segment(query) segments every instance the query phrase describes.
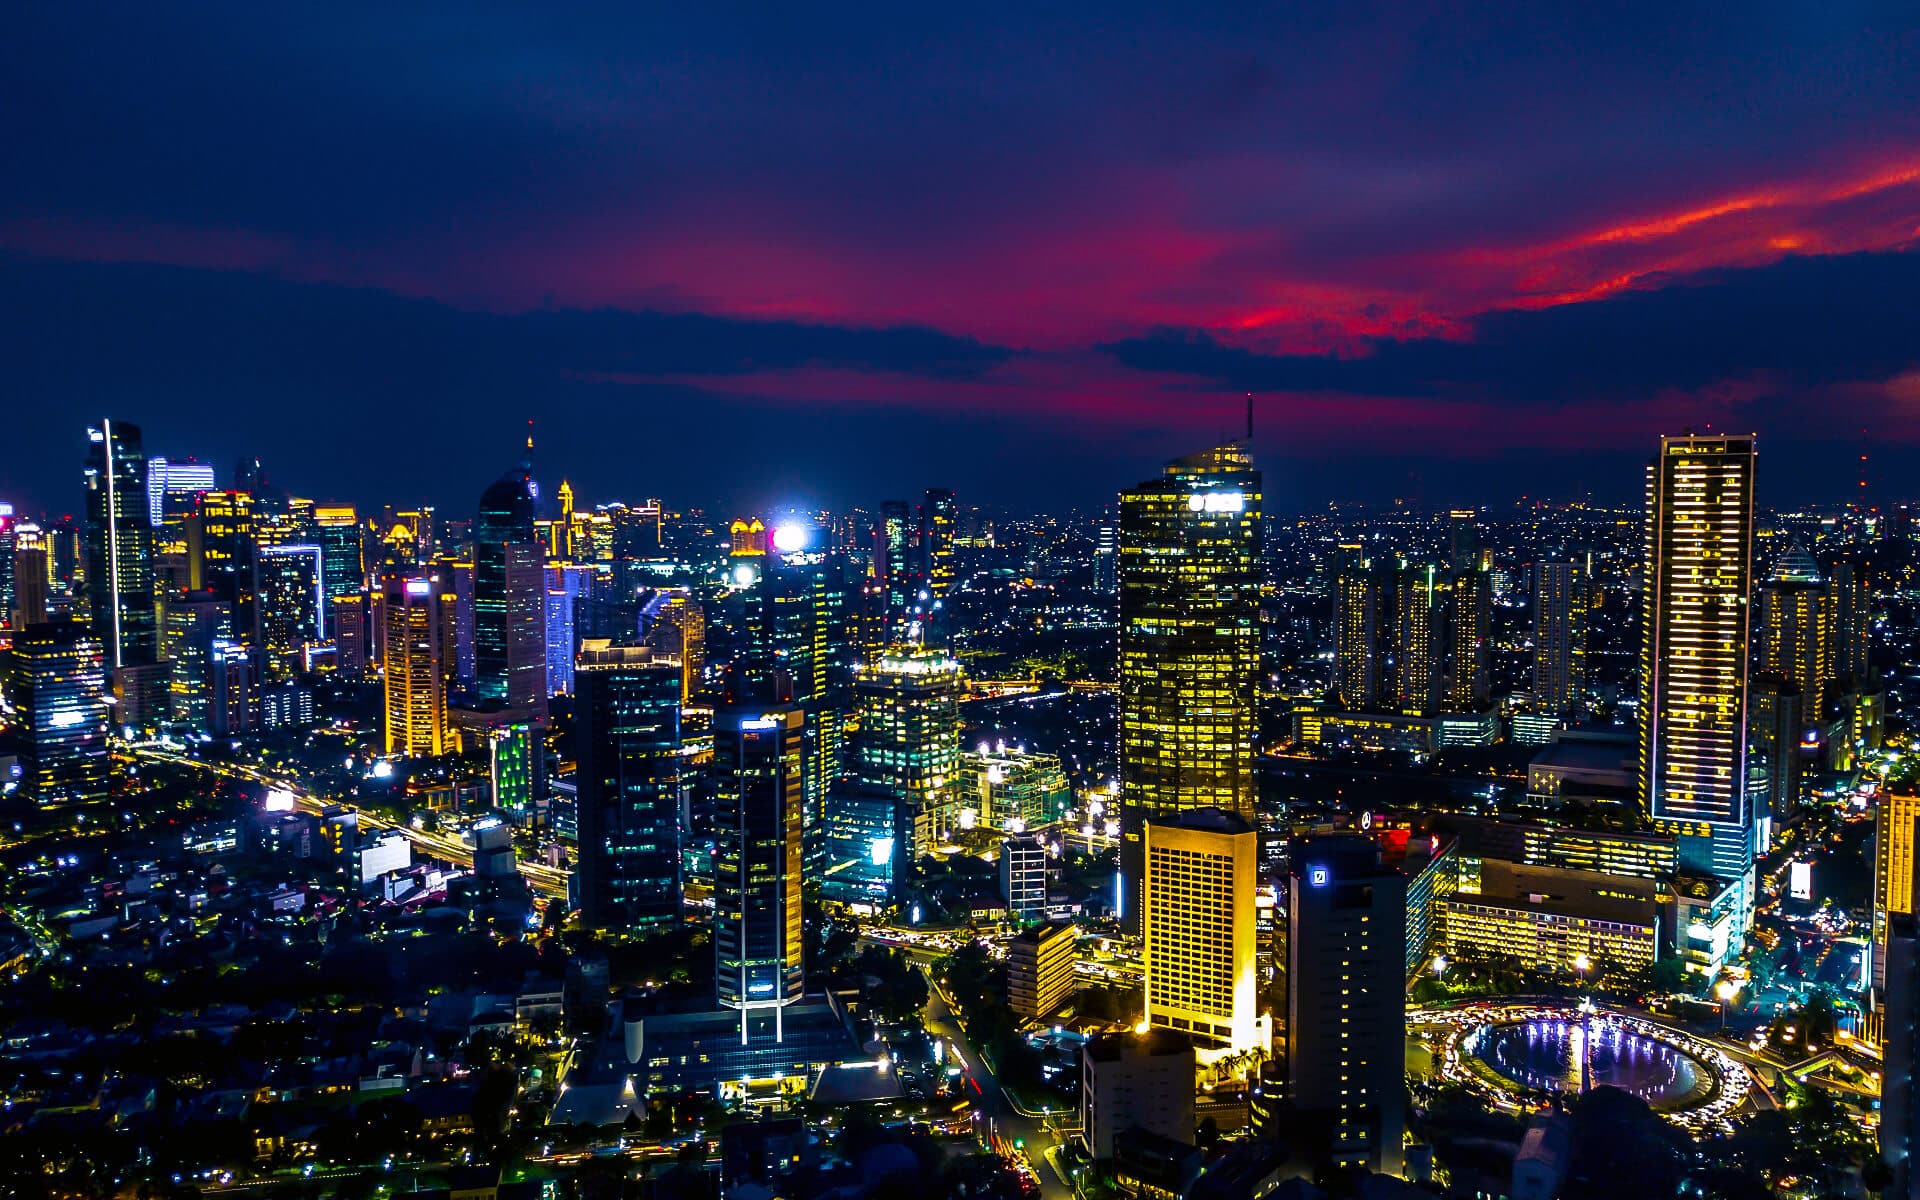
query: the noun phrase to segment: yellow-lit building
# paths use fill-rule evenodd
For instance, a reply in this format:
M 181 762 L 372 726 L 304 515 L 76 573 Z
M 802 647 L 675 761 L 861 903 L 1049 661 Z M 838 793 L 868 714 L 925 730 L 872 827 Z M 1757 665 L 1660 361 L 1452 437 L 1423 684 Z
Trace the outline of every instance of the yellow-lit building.
M 1143 871 L 1140 825 L 1148 818 L 1210 807 L 1251 816 L 1255 798 L 1254 760 L 1258 721 L 1261 479 L 1243 442 L 1231 442 L 1167 463 L 1162 475 L 1120 493 L 1118 538 L 1119 622 L 1120 803 L 1123 824 L 1122 869 L 1128 890 L 1137 895 Z M 1132 926 L 1139 906 L 1123 901 L 1122 916 Z
M 1143 828 L 1145 868 L 1141 908 L 1148 1024 L 1191 1036 L 1198 1045 L 1233 1051 L 1266 1049 L 1258 1010 L 1255 894 L 1259 835 L 1242 815 L 1213 808 L 1148 819 Z
M 448 659 L 447 612 L 434 577 L 413 576 L 388 580 L 382 594 L 382 666 L 384 681 L 385 745 L 388 754 L 412 756 L 440 755 L 455 749 L 448 726 L 447 695 Z
M 1035 1019 L 1049 1015 L 1074 992 L 1076 985 L 1075 963 L 1078 928 L 1070 922 L 1033 926 L 1017 936 L 1007 945 L 1008 1007 L 1020 1018 Z
M 1463 872 L 1457 890 L 1434 901 L 1444 954 L 1482 960 L 1512 959 L 1527 968 L 1594 979 L 1602 975 L 1625 975 L 1651 966 L 1660 953 L 1663 882 L 1647 879 L 1613 877 L 1591 872 L 1531 867 L 1490 859 L 1477 864 L 1471 877 Z
M 1380 580 L 1357 543 L 1340 547 L 1341 563 L 1334 576 L 1335 669 L 1333 693 L 1337 703 L 1348 711 L 1364 711 L 1375 707 L 1382 689 L 1379 674 L 1381 657 L 1378 653 L 1379 626 L 1384 617 Z
M 1755 841 L 1747 774 L 1747 684 L 1753 551 L 1755 448 L 1753 437 L 1682 436 L 1664 438 L 1647 474 L 1646 569 L 1643 593 L 1639 766 L 1640 807 L 1661 827 L 1679 831 L 1682 868 L 1708 872 L 1739 885 L 1740 930 L 1752 924 Z
M 1877 798 L 1873 898 L 1872 981 L 1876 991 L 1886 986 L 1886 937 L 1891 915 L 1916 913 L 1914 848 L 1920 839 L 1920 793 L 1911 788 L 1883 788 Z
M 913 852 L 916 858 L 934 850 L 957 823 L 956 794 L 959 773 L 961 722 L 958 703 L 966 685 L 962 665 L 942 651 L 924 646 L 894 646 L 874 665 L 860 670 L 855 679 L 855 702 L 858 731 L 854 738 L 855 774 L 865 783 L 890 790 L 906 804 L 913 821 Z
M 1827 716 L 1832 683 L 1838 674 L 1835 659 L 1837 642 L 1834 597 L 1825 581 L 1797 574 L 1783 577 L 1779 574 L 1758 587 L 1758 671 L 1790 680 L 1801 691 L 1804 719 L 1809 726 L 1819 725 Z

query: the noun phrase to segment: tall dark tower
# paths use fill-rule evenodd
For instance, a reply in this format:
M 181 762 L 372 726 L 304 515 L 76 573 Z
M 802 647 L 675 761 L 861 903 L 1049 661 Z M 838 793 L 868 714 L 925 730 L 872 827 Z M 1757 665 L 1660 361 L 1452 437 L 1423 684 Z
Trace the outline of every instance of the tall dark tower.
M 535 528 L 536 485 L 525 462 L 483 491 L 475 527 L 473 600 L 475 692 L 483 703 L 503 707 L 544 719 L 547 712 L 544 555 Z
M 631 933 L 677 925 L 682 918 L 681 811 L 687 782 L 681 735 L 681 665 L 678 659 L 645 648 L 615 646 L 604 640 L 589 640 L 581 645 L 575 669 L 576 705 L 578 868 L 580 909 L 588 927 Z
M 153 536 L 148 498 L 148 471 L 139 426 L 105 419 L 88 430 L 89 443 L 85 471 L 85 511 L 86 591 L 94 635 L 100 641 L 108 671 L 154 663 L 158 655 L 157 620 L 153 579 Z

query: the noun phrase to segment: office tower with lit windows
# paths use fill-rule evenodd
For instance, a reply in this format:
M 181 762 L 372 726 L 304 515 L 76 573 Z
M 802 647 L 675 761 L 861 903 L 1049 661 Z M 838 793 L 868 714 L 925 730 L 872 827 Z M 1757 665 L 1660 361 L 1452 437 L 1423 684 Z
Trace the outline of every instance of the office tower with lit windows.
M 0 627 L 9 627 L 14 609 L 15 593 L 14 584 L 17 530 L 20 523 L 11 504 L 0 502 Z
M 254 733 L 262 727 L 263 694 L 255 655 L 247 646 L 226 638 L 216 638 L 212 645 L 209 670 L 210 674 L 206 729 L 215 736 L 236 737 Z
M 705 694 L 705 612 L 698 600 L 686 589 L 666 589 L 656 592 L 640 613 L 646 645 L 680 660 L 683 669 L 682 703 L 695 703 Z
M 1016 833 L 1001 840 L 998 867 L 1001 897 L 1006 902 L 1008 922 L 1017 925 L 1026 925 L 1045 919 L 1050 872 L 1046 845 L 1037 835 Z
M 1871 653 L 1873 626 L 1870 563 L 1863 557 L 1845 557 L 1833 563 L 1829 573 L 1834 604 L 1835 641 L 1834 668 L 1838 678 L 1858 688 L 1868 687 L 1872 684 Z
M 1093 583 L 1094 590 L 1103 596 L 1112 597 L 1118 594 L 1118 523 L 1111 515 L 1102 515 L 1094 524 L 1094 560 Z
M 1916 895 L 1915 852 L 1920 840 L 1920 791 L 1906 787 L 1882 787 L 1876 797 L 1872 910 L 1872 939 L 1870 980 L 1877 996 L 1887 986 L 1885 942 L 1890 921 L 1894 916 L 1920 913 Z
M 843 558 L 808 549 L 814 532 L 784 525 L 775 532 L 776 551 L 765 558 L 759 581 L 743 593 L 747 645 L 741 666 L 752 675 L 768 679 L 779 676 L 791 686 L 791 699 L 806 712 L 806 744 L 803 764 L 804 812 L 810 858 L 817 849 L 827 789 L 843 772 L 844 731 L 851 702 L 851 648 L 847 633 L 851 578 Z
M 454 748 L 448 729 L 446 642 L 447 611 L 437 578 L 423 575 L 391 577 L 384 581 L 378 618 L 382 628 L 382 668 L 384 688 L 385 746 L 388 754 L 411 756 L 438 756 Z
M 1490 572 L 1483 565 L 1475 563 L 1453 573 L 1450 583 L 1450 643 L 1447 709 L 1455 713 L 1475 713 L 1487 709 L 1490 697 L 1491 605 L 1492 583 Z
M 890 500 L 882 502 L 871 559 L 871 574 L 881 587 L 879 599 L 886 640 L 889 644 L 905 637 L 908 615 L 919 586 L 912 569 L 913 538 L 915 530 L 906 501 Z
M 1376 1173 L 1400 1173 L 1406 1101 L 1405 1074 L 1406 906 L 1404 876 L 1383 863 L 1375 840 L 1352 834 L 1297 839 L 1289 849 L 1287 975 L 1289 1092 L 1299 1111 L 1323 1118 L 1332 1134 L 1331 1159 L 1336 1166 L 1360 1166 Z
M 846 778 L 829 789 L 825 814 L 824 852 L 818 874 L 822 898 L 883 912 L 896 901 L 896 888 L 908 866 L 907 850 L 912 832 L 901 800 L 893 791 Z
M 1681 436 L 1663 438 L 1647 477 L 1645 579 L 1643 597 L 1639 759 L 1640 807 L 1664 830 L 1679 835 L 1683 868 L 1710 873 L 1738 887 L 1741 935 L 1752 922 L 1754 842 L 1753 815 L 1747 791 L 1747 685 L 1756 445 L 1751 437 Z
M 1833 684 L 1840 674 L 1834 658 L 1838 643 L 1835 605 L 1832 590 L 1804 549 L 1796 546 L 1780 559 L 1770 577 L 1756 588 L 1757 616 L 1757 671 L 1786 679 L 1801 692 L 1807 727 L 1815 728 L 1825 721 L 1835 695 Z
M 1077 984 L 1076 972 L 1078 929 L 1072 922 L 1032 925 L 1010 941 L 1007 950 L 1007 1006 L 1017 1017 L 1028 1020 L 1043 1018 L 1052 1014 L 1073 994 Z
M 115 722 L 122 724 L 145 724 L 162 716 L 165 708 L 165 674 L 159 663 L 152 527 L 147 493 L 149 478 L 139 427 L 106 419 L 88 430 L 89 443 L 85 469 L 85 543 L 87 607 L 116 696 Z
M 574 690 L 575 652 L 579 641 L 577 620 L 578 602 L 583 596 L 592 597 L 596 570 L 590 565 L 551 561 L 544 569 L 546 591 L 544 613 L 545 626 L 546 680 L 549 697 L 572 694 Z
M 1775 825 L 1791 817 L 1798 809 L 1802 776 L 1801 744 L 1808 726 L 1804 716 L 1802 692 L 1789 680 L 1777 675 L 1759 674 L 1750 679 L 1748 745 L 1750 787 L 1764 776 L 1764 798 L 1756 793 L 1753 802 L 1757 815 L 1773 818 Z
M 546 584 L 542 554 L 534 526 L 535 484 L 525 464 L 488 487 L 482 495 L 474 528 L 473 601 L 474 691 L 483 704 L 529 714 L 532 719 L 544 723 L 547 707 L 545 630 Z
M 1533 628 L 1534 646 L 1532 698 L 1534 707 L 1540 712 L 1558 715 L 1578 712 L 1584 706 L 1588 606 L 1586 574 L 1577 562 L 1544 559 L 1535 563 Z
M 214 681 L 213 658 L 215 641 L 232 641 L 231 609 L 212 589 L 182 591 L 165 597 L 162 604 L 161 650 L 169 665 L 169 711 L 174 724 L 196 731 L 209 731 L 209 713 Z
M 5 660 L 6 693 L 19 729 L 19 797 L 41 808 L 89 805 L 105 801 L 110 794 L 111 766 L 106 739 L 109 714 L 107 674 L 103 644 L 90 624 L 66 618 L 27 626 L 16 633 Z
M 12 573 L 13 596 L 9 612 L 11 628 L 17 630 L 46 621 L 49 614 L 49 598 L 52 580 L 52 563 L 50 539 L 47 532 L 31 522 L 21 522 L 13 528 Z
M 212 465 L 191 460 L 177 461 L 161 456 L 154 456 L 148 460 L 147 483 L 147 498 L 150 525 L 159 529 L 169 518 L 181 516 L 191 509 L 194 499 L 202 492 L 213 490 L 218 486 L 215 471 Z
M 804 978 L 802 918 L 802 769 L 805 717 L 804 711 L 768 687 L 732 687 L 714 716 L 712 773 L 715 787 L 714 913 L 712 922 L 717 996 L 721 1007 L 740 1010 L 744 1039 L 749 1015 L 756 1010 L 780 1010 L 800 997 Z
M 1449 511 L 1447 525 L 1447 538 L 1448 568 L 1453 574 L 1468 570 L 1477 566 L 1480 555 L 1480 545 L 1477 527 L 1477 513 L 1470 509 L 1457 509 Z
M 1394 708 L 1407 715 L 1430 715 L 1440 710 L 1443 679 L 1441 633 L 1444 617 L 1442 605 L 1445 592 L 1440 588 L 1441 571 L 1433 564 L 1401 564 L 1394 576 L 1394 648 L 1392 670 Z
M 212 589 L 231 606 L 234 639 L 250 647 L 256 646 L 258 618 L 255 589 L 254 501 L 250 493 L 230 491 L 207 491 L 199 495 L 186 520 L 186 533 L 190 589 Z
M 1382 661 L 1378 651 L 1380 629 L 1388 615 L 1379 576 L 1357 545 L 1343 547 L 1333 576 L 1334 661 L 1333 694 L 1338 705 L 1350 711 L 1365 711 L 1375 707 L 1382 691 L 1381 674 Z
M 918 646 L 897 646 L 857 674 L 854 685 L 858 732 L 854 741 L 853 772 L 863 783 L 893 791 L 911 815 L 913 836 L 909 851 L 915 860 L 933 851 L 957 823 L 954 801 L 959 765 L 961 725 L 959 702 L 966 683 L 961 665 L 941 650 Z
M 313 506 L 313 521 L 317 541 L 323 552 L 324 592 L 328 602 L 328 626 L 333 625 L 331 607 L 336 598 L 349 595 L 358 596 L 365 591 L 367 579 L 367 567 L 364 543 L 364 530 L 354 505 L 328 503 Z
M 977 749 L 961 752 L 956 793 L 957 819 L 962 828 L 978 827 L 1016 833 L 1043 828 L 1060 820 L 1072 800 L 1071 788 L 1060 756 L 990 745 L 982 742 Z
M 1142 872 L 1140 825 L 1145 819 L 1209 807 L 1251 815 L 1255 798 L 1256 689 L 1260 666 L 1259 634 L 1261 478 L 1242 443 L 1229 443 L 1169 462 L 1162 475 L 1119 494 L 1119 567 L 1120 793 L 1123 827 L 1122 868 L 1136 893 Z
M 1242 814 L 1217 809 L 1198 809 L 1149 818 L 1143 826 L 1145 868 L 1140 907 L 1144 949 L 1146 1016 L 1149 1025 L 1190 1036 L 1197 1046 L 1230 1052 L 1265 1051 L 1269 1031 L 1258 1010 L 1254 892 L 1258 865 L 1258 834 Z
M 925 494 L 920 515 L 919 537 L 925 587 L 933 601 L 943 600 L 952 592 L 955 582 L 954 552 L 958 512 L 957 504 L 953 493 L 946 489 L 929 489 Z
M 585 923 L 592 928 L 634 933 L 676 925 L 682 920 L 681 817 L 688 783 L 681 733 L 680 663 L 646 648 L 592 640 L 582 644 L 574 670 L 577 771 L 578 902 Z
M 262 683 L 270 686 L 288 681 L 305 672 L 308 650 L 326 638 L 323 551 L 319 545 L 287 544 L 259 547 L 256 557 L 256 603 L 259 616 L 259 645 Z

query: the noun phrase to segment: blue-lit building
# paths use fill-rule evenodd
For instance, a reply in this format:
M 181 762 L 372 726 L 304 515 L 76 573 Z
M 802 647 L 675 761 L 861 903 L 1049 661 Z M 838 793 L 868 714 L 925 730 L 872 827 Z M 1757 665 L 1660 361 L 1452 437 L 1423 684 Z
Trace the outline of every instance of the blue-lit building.
M 85 622 L 64 619 L 30 625 L 18 633 L 6 660 L 5 678 L 8 698 L 20 723 L 19 792 L 24 798 L 44 808 L 104 802 L 110 791 L 110 761 L 106 743 L 108 723 L 107 675 L 102 643 Z
M 825 807 L 823 868 L 819 878 L 821 898 L 847 904 L 869 905 L 879 911 L 893 906 L 901 871 L 911 863 L 912 817 L 898 796 L 888 789 L 845 780 L 828 790 Z

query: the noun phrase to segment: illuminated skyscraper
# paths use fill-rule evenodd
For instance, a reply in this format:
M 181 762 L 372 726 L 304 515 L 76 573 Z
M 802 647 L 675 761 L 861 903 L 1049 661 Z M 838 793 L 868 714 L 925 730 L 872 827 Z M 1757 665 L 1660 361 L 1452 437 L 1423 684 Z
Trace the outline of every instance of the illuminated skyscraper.
M 341 596 L 362 594 L 366 587 L 366 568 L 363 529 L 354 506 L 345 504 L 321 504 L 314 507 L 314 523 L 323 553 L 324 592 L 328 602 L 327 625 L 333 625 L 331 609 L 334 599 Z
M 1920 1174 L 1915 1171 L 1913 1157 L 1920 1144 L 1920 1075 L 1916 1075 L 1916 1058 L 1920 1056 L 1920 925 L 1912 914 L 1897 914 L 1892 918 L 1885 942 L 1887 964 L 1880 1116 L 1878 1138 L 1881 1157 L 1891 1171 L 1891 1182 L 1878 1194 L 1885 1200 L 1920 1200 Z
M 1825 721 L 1832 698 L 1832 682 L 1840 676 L 1834 659 L 1838 640 L 1834 598 L 1828 582 L 1820 577 L 1816 566 L 1803 550 L 1795 546 L 1777 565 L 1771 577 L 1756 588 L 1758 626 L 1754 635 L 1758 643 L 1758 670 L 1791 681 L 1803 696 L 1804 719 L 1810 727 Z
M 921 553 L 925 563 L 924 570 L 925 585 L 933 600 L 942 600 L 950 594 L 955 582 L 954 547 L 958 512 L 954 494 L 947 489 L 930 489 L 926 492 L 921 512 L 920 533 Z
M 420 575 L 386 579 L 381 599 L 382 665 L 384 680 L 385 744 L 387 753 L 411 756 L 438 756 L 452 749 L 447 720 L 446 611 L 436 578 Z
M 592 597 L 596 569 L 590 565 L 553 561 L 544 568 L 546 585 L 545 604 L 546 681 L 549 696 L 573 694 L 575 686 L 575 654 L 578 641 L 577 604 L 583 597 Z
M 1476 525 L 1477 513 L 1470 509 L 1456 509 L 1449 512 L 1447 529 L 1448 545 L 1448 568 L 1456 574 L 1476 567 L 1479 554 L 1479 539 Z
M 149 478 L 138 426 L 106 420 L 88 430 L 89 446 L 85 470 L 87 606 L 110 673 L 159 661 L 153 566 L 153 533 L 147 494 Z
M 1376 842 L 1362 835 L 1298 839 L 1289 850 L 1287 975 L 1289 1091 L 1298 1109 L 1325 1119 L 1332 1134 L 1331 1159 L 1337 1166 L 1363 1166 L 1376 1173 L 1398 1174 L 1401 1170 L 1405 1103 L 1405 881 L 1399 872 L 1383 865 Z
M 201 494 L 186 521 L 190 589 L 211 589 L 232 607 L 233 637 L 250 648 L 256 645 L 258 619 L 254 567 L 255 550 L 253 497 L 244 491 L 209 491 Z
M 19 728 L 19 796 L 42 808 L 94 804 L 109 798 L 111 764 L 106 743 L 108 720 L 107 683 L 103 646 L 88 623 L 63 619 L 29 625 L 16 633 L 6 657 L 6 692 Z
M 802 768 L 805 716 L 799 707 L 779 699 L 759 700 L 752 691 L 745 695 L 734 694 L 715 712 L 713 766 L 716 794 L 713 931 L 716 991 L 720 1005 L 742 1011 L 743 1038 L 749 1011 L 783 1007 L 800 998 L 804 979 L 802 919 Z
M 157 528 L 173 513 L 183 514 L 191 509 L 193 500 L 201 493 L 218 487 L 213 465 L 190 460 L 174 461 L 162 456 L 155 456 L 148 460 L 147 496 L 150 524 Z
M 851 704 L 851 649 L 848 638 L 848 610 L 852 577 L 843 558 L 806 548 L 819 531 L 800 532 L 798 526 L 782 526 L 776 536 L 788 545 L 765 558 L 759 581 L 743 594 L 748 642 L 741 665 L 751 676 L 768 680 L 778 675 L 791 689 L 791 699 L 807 713 L 804 763 L 804 822 L 808 831 L 810 853 L 819 848 L 815 834 L 821 830 L 827 788 L 842 774 L 844 729 Z
M 932 851 L 956 822 L 955 801 L 959 770 L 961 724 L 958 704 L 966 682 L 960 664 L 943 652 L 929 647 L 895 646 L 874 665 L 858 672 L 854 687 L 859 729 L 854 744 L 854 774 L 865 784 L 890 790 L 902 800 L 911 816 L 913 832 L 912 856 L 916 859 Z
M 1109 515 L 1103 515 L 1096 523 L 1094 529 L 1094 589 L 1102 595 L 1110 597 L 1116 595 L 1118 590 L 1118 533 L 1117 522 Z
M 905 638 L 907 617 L 918 588 L 911 566 L 914 528 L 910 519 L 908 502 L 889 500 L 882 503 L 872 556 L 872 574 L 882 587 L 881 607 L 886 625 L 886 638 L 889 643 Z
M 1641 806 L 1662 829 L 1679 835 L 1683 867 L 1711 873 L 1740 887 L 1743 933 L 1752 918 L 1754 833 L 1747 783 L 1746 741 L 1755 449 L 1752 437 L 1684 436 L 1664 438 L 1648 473 L 1641 677 L 1639 776 Z
M 1834 666 L 1839 678 L 1857 687 L 1869 685 L 1872 679 L 1870 660 L 1873 626 L 1870 564 L 1863 558 L 1848 558 L 1834 564 L 1831 573 L 1835 605 L 1836 649 Z
M 49 613 L 49 596 L 52 579 L 52 558 L 49 535 L 38 526 L 29 522 L 22 522 L 13 528 L 13 590 L 10 627 L 17 630 L 46 621 Z
M 682 920 L 681 815 L 687 784 L 681 734 L 680 663 L 643 647 L 619 647 L 601 639 L 584 642 L 575 665 L 577 773 L 578 900 L 585 923 L 592 928 L 634 932 L 678 924 Z
M 1120 515 L 1120 795 L 1124 828 L 1123 869 L 1136 894 L 1142 870 L 1140 825 L 1145 819 L 1207 807 L 1250 816 L 1255 798 L 1256 688 L 1260 663 L 1259 631 L 1261 478 L 1242 443 L 1230 443 L 1170 462 L 1162 475 L 1119 494 Z
M 1147 820 L 1143 828 L 1145 870 L 1140 922 L 1144 941 L 1146 1014 L 1149 1024 L 1191 1036 L 1198 1045 L 1229 1051 L 1266 1050 L 1266 1030 L 1257 1010 L 1255 893 L 1259 835 L 1242 815 L 1215 809 L 1199 809 Z
M 1887 985 L 1887 957 L 1884 947 L 1890 918 L 1898 914 L 1915 915 L 1920 909 L 1916 895 L 1915 852 L 1920 840 L 1920 792 L 1908 787 L 1883 787 L 1877 796 L 1874 853 L 1872 951 L 1871 982 L 1877 993 Z
M 473 598 L 474 690 L 482 702 L 529 714 L 543 722 L 547 711 L 545 636 L 546 589 L 542 553 L 534 527 L 535 483 L 525 465 L 488 487 L 481 498 L 475 529 Z
M 0 627 L 9 627 L 15 604 L 15 592 L 14 583 L 17 542 L 17 529 L 20 523 L 10 503 L 0 503 Z
M 265 685 L 284 683 L 304 672 L 306 650 L 326 637 L 324 624 L 325 602 L 321 546 L 313 545 L 283 544 L 260 547 L 256 557 L 261 673 Z
M 1490 573 L 1481 565 L 1471 565 L 1453 574 L 1450 585 L 1450 668 L 1447 699 L 1448 710 L 1457 713 L 1481 712 L 1488 707 L 1490 694 L 1491 602 L 1492 583 Z
M 214 591 L 204 589 L 176 593 L 165 598 L 162 605 L 161 650 L 170 665 L 169 680 L 170 713 L 174 723 L 196 731 L 209 731 L 209 710 L 214 682 L 213 659 L 214 642 L 232 637 L 230 608 Z
M 1430 715 L 1440 710 L 1442 680 L 1440 631 L 1444 614 L 1440 606 L 1445 593 L 1439 589 L 1440 570 L 1432 564 L 1401 565 L 1394 577 L 1394 653 L 1392 658 L 1395 708 L 1409 715 Z
M 1341 558 L 1335 570 L 1333 604 L 1335 654 L 1333 691 L 1338 704 L 1352 712 L 1374 708 L 1381 692 L 1378 648 L 1380 627 L 1386 617 L 1379 577 L 1357 545 L 1341 547 Z
M 1533 702 L 1538 711 L 1558 715 L 1576 711 L 1583 706 L 1586 676 L 1587 581 L 1583 570 L 1576 562 L 1539 560 L 1534 567 L 1534 647 Z
M 690 592 L 682 589 L 658 591 L 642 610 L 646 643 L 656 649 L 679 660 L 683 669 L 682 703 L 694 703 L 705 691 L 705 612 Z

